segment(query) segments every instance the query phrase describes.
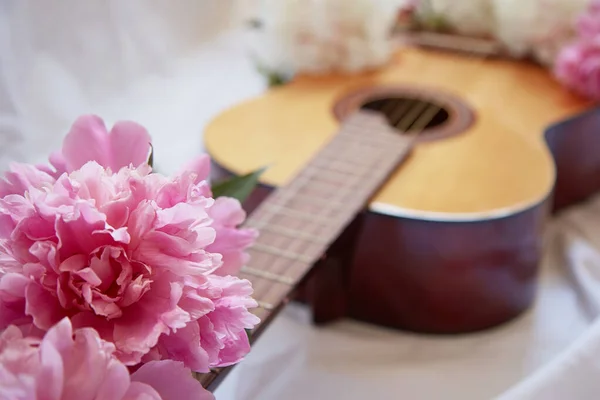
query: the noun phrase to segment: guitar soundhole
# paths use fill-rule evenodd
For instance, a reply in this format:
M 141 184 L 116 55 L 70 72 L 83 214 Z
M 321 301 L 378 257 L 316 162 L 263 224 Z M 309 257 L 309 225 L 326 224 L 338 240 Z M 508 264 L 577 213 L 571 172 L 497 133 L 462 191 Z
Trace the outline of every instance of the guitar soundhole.
M 418 131 L 425 134 L 433 128 L 445 124 L 449 119 L 449 112 L 441 105 L 426 101 L 414 98 L 402 97 L 396 97 L 373 100 L 363 104 L 361 108 L 382 113 L 386 118 L 389 124 L 400 131 L 408 133 Z
M 408 85 L 392 85 L 390 86 L 372 86 L 359 88 L 342 95 L 334 105 L 332 111 L 336 118 L 341 121 L 358 110 L 365 110 L 374 111 L 382 114 L 390 125 L 402 133 L 418 133 L 417 141 L 429 141 L 436 140 L 459 134 L 467 130 L 475 120 L 475 112 L 461 99 L 449 93 L 432 88 L 415 87 Z

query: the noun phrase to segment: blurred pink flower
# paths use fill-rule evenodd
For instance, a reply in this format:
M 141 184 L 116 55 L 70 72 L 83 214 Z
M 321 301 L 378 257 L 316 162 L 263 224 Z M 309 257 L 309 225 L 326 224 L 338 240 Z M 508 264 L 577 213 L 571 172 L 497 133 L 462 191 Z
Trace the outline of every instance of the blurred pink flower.
M 0 398 L 61 400 L 62 399 L 95 400 L 105 399 L 118 400 L 151 399 L 160 400 L 211 400 L 215 397 L 203 387 L 180 362 L 170 361 L 155 361 L 147 363 L 130 376 L 126 366 L 113 357 L 115 345 L 100 339 L 96 331 L 90 328 L 84 328 L 73 332 L 71 323 L 68 318 L 64 318 L 49 330 L 42 339 L 25 337 L 17 327 L 10 325 L 0 336 Z
M 600 34 L 592 39 L 582 39 L 569 45 L 562 49 L 557 58 L 555 63 L 554 72 L 560 82 L 567 87 L 583 96 L 593 100 L 600 100 Z
M 74 171 L 89 161 L 95 161 L 102 166 L 116 172 L 122 167 L 132 165 L 136 167 L 146 163 L 150 150 L 151 138 L 143 127 L 133 122 L 123 121 L 116 123 L 109 134 L 102 119 L 93 115 L 85 115 L 77 119 L 64 139 L 62 150 L 51 155 L 50 160 L 56 171 L 46 167 L 38 167 L 51 175 L 58 177 L 61 173 Z M 254 243 L 258 235 L 257 230 L 237 227 L 246 219 L 246 214 L 238 200 L 231 198 L 219 198 L 214 207 L 208 211 L 213 222 L 211 226 L 216 230 L 215 242 L 207 247 L 207 251 L 222 254 L 222 267 L 216 272 L 220 275 L 236 275 L 249 257 L 245 250 Z M 184 165 L 177 174 L 193 173 L 195 183 L 208 180 L 210 172 L 210 158 L 206 155 L 201 155 Z M 209 185 L 204 185 L 203 196 L 212 197 Z M 6 185 L 0 184 L 0 194 L 7 191 Z M 16 182 L 11 185 L 21 189 L 23 184 Z M 41 178 L 25 175 L 28 180 Z M 20 178 L 12 176 L 12 180 Z
M 184 172 L 171 178 L 152 173 L 145 163 L 135 168 L 127 167 L 113 173 L 92 160 L 69 174 L 63 174 L 56 180 L 41 171 L 35 173 L 28 167 L 13 169 L 15 183 L 0 201 L 0 256 L 5 262 L 0 270 L 0 329 L 15 323 L 24 329 L 46 331 L 65 316 L 70 318 L 75 328 L 94 327 L 102 338 L 115 344 L 117 358 L 127 365 L 135 365 L 151 352 L 185 363 L 195 371 L 206 372 L 211 368 L 238 362 L 247 352 L 250 346 L 244 328 L 250 329 L 260 321 L 247 310 L 258 305 L 251 297 L 252 289 L 249 281 L 212 275 L 221 265 L 223 255 L 206 250 L 214 242 L 216 233 L 210 214 L 216 205 L 205 182 L 195 172 Z M 181 348 L 182 338 L 195 340 L 185 343 L 186 349 Z M 19 193 L 24 184 L 26 193 Z
M 580 37 L 586 39 L 592 39 L 600 34 L 600 0 L 592 0 L 588 6 L 585 12 L 580 15 L 577 20 L 577 31 Z

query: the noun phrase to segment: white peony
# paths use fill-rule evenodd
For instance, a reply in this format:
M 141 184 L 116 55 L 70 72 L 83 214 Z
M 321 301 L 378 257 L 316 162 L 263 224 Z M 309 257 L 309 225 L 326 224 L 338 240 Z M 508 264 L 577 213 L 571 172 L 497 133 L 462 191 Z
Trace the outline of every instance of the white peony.
M 342 0 L 253 0 L 253 10 L 262 27 L 253 30 L 250 43 L 252 55 L 259 66 L 271 73 L 290 76 L 296 73 L 321 73 L 333 71 L 353 72 L 380 66 L 388 60 L 394 49 L 391 34 L 401 8 L 414 9 L 414 17 L 427 27 L 433 28 L 441 21 L 444 26 L 457 33 L 467 35 L 494 37 L 505 46 L 509 53 L 515 57 L 531 56 L 541 63 L 551 67 L 558 51 L 575 37 L 574 25 L 577 17 L 591 0 Z
M 445 26 L 460 34 L 494 37 L 505 46 L 508 52 L 515 57 L 531 56 L 541 63 L 549 66 L 553 64 L 555 56 L 562 47 L 573 39 L 575 33 L 574 25 L 577 15 L 583 11 L 590 0 L 430 0 L 418 0 L 418 19 L 425 22 L 429 20 L 442 20 Z
M 495 36 L 506 46 L 513 56 L 520 57 L 531 55 L 540 62 L 549 66 L 553 64 L 554 59 L 560 48 L 572 40 L 575 34 L 574 26 L 577 16 L 584 11 L 590 0 L 491 0 L 493 4 L 496 26 Z
M 281 74 L 310 73 L 323 73 L 333 71 L 353 72 L 376 67 L 388 61 L 393 49 L 390 35 L 397 17 L 398 9 L 404 0 L 263 0 L 257 9 L 256 18 L 260 26 L 252 30 L 250 40 L 251 52 L 257 63 L 264 69 Z

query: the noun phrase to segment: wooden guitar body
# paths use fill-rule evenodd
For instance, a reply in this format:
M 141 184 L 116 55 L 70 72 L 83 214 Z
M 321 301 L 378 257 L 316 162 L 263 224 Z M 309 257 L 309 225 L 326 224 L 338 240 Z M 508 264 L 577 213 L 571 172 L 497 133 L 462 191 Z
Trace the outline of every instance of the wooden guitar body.
M 413 98 L 434 109 L 417 139 L 417 146 L 370 201 L 364 213 L 332 247 L 329 256 L 302 287 L 303 299 L 313 305 L 316 321 L 322 322 L 343 316 L 385 326 L 429 333 L 457 333 L 484 329 L 506 322 L 528 309 L 534 297 L 542 245 L 542 233 L 548 213 L 584 199 L 600 188 L 600 113 L 590 109 L 594 105 L 567 92 L 541 67 L 511 60 L 477 58 L 437 51 L 408 47 L 400 50 L 390 64 L 380 70 L 362 74 L 302 77 L 223 112 L 210 123 L 205 132 L 205 146 L 213 160 L 213 177 L 240 175 L 268 165 L 259 187 L 244 206 L 251 213 L 269 193 L 292 178 L 338 129 L 341 121 L 358 109 L 384 99 L 396 99 L 395 110 L 414 106 Z M 394 126 L 394 112 L 378 106 Z

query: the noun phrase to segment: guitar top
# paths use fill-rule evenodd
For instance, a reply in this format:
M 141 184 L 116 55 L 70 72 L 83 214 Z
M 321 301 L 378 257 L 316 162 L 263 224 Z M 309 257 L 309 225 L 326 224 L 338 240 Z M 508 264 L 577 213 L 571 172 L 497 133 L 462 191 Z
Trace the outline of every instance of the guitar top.
M 278 187 L 292 179 L 339 129 L 341 121 L 360 108 L 374 109 L 383 113 L 399 135 L 413 130 L 418 134 L 417 144 L 410 156 L 392 175 L 371 200 L 369 209 L 385 214 L 439 220 L 472 220 L 494 218 L 513 213 L 543 201 L 552 191 L 556 173 L 552 157 L 544 141 L 543 133 L 552 124 L 588 109 L 593 104 L 568 92 L 542 67 L 520 61 L 476 57 L 406 46 L 399 50 L 388 65 L 376 71 L 357 74 L 340 74 L 324 76 L 297 76 L 293 81 L 234 107 L 217 116 L 205 129 L 205 147 L 216 163 L 233 174 L 242 174 L 263 166 L 269 165 L 261 183 Z

